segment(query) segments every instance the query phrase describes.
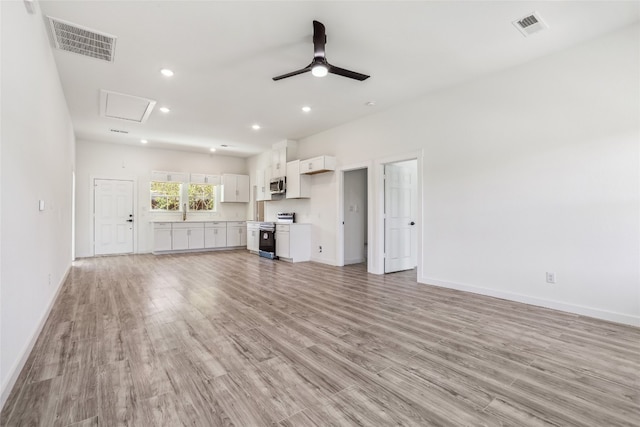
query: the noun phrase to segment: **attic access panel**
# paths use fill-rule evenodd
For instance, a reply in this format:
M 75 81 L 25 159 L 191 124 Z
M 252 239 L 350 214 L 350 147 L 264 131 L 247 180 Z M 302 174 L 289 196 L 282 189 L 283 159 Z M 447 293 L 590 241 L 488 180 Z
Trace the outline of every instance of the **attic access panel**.
M 157 102 L 150 99 L 104 90 L 100 90 L 100 115 L 104 117 L 140 123 L 144 123 L 148 118 Z

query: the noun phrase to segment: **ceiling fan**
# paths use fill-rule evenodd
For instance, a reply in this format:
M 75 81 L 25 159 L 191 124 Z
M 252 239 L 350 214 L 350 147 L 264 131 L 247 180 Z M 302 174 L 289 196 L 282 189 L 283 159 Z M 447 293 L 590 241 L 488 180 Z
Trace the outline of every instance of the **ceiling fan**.
M 323 24 L 314 20 L 313 23 L 314 32 L 313 36 L 314 50 L 314 56 L 313 60 L 307 67 L 285 74 L 272 78 L 276 81 L 311 71 L 312 74 L 317 77 L 323 77 L 330 73 L 350 78 L 361 81 L 366 80 L 370 76 L 334 66 L 328 63 L 325 56 L 325 49 L 326 39 L 325 28 Z

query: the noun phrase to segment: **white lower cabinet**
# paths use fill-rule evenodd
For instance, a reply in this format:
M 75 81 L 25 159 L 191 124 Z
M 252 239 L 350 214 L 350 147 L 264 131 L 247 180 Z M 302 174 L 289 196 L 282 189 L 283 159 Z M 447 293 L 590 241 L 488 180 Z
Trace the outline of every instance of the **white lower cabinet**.
M 172 226 L 172 250 L 199 249 L 204 249 L 204 223 L 174 223 Z
M 282 259 L 293 262 L 299 262 L 310 261 L 311 255 L 311 224 L 276 224 L 276 255 Z
M 232 247 L 247 246 L 247 236 L 246 223 L 243 221 L 236 221 L 234 222 L 227 222 L 227 247 Z
M 154 252 L 159 251 L 168 251 L 172 250 L 172 228 L 171 223 L 154 223 L 154 246 L 153 248 Z
M 247 222 L 247 249 L 252 252 L 256 253 L 259 252 L 260 233 L 259 226 L 259 222 Z
M 205 223 L 205 248 L 222 248 L 227 246 L 227 226 L 226 222 L 212 222 L 210 223 Z
M 246 223 L 243 221 L 235 221 L 231 222 L 223 221 L 213 221 L 211 222 L 160 222 L 154 223 L 154 235 L 153 252 L 158 253 L 175 251 L 216 249 L 232 247 L 241 247 L 247 245 L 247 236 Z

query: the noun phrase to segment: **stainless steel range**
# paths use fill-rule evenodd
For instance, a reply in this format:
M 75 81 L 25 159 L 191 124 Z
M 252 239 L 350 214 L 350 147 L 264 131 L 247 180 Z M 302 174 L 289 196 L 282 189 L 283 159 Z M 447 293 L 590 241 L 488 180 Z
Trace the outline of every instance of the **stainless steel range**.
M 259 255 L 266 258 L 273 259 L 277 259 L 276 253 L 275 222 L 262 222 L 259 226 L 260 237 L 259 242 Z

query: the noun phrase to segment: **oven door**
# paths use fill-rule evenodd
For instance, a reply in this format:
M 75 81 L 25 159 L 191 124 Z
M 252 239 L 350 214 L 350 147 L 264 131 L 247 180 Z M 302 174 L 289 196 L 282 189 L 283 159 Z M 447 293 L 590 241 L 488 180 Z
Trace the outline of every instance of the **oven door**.
M 276 245 L 275 240 L 275 230 L 268 230 L 260 229 L 259 251 L 274 253 L 275 254 Z

